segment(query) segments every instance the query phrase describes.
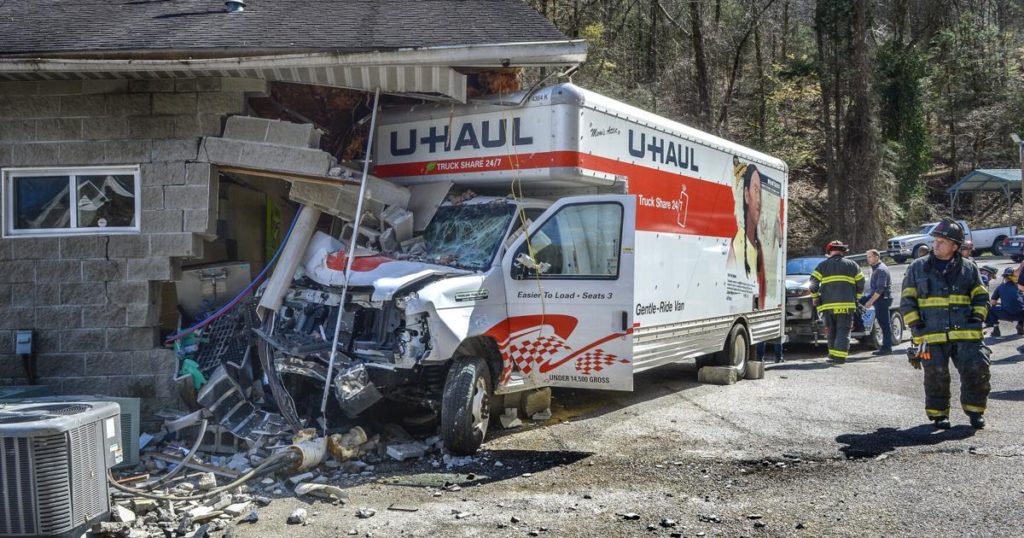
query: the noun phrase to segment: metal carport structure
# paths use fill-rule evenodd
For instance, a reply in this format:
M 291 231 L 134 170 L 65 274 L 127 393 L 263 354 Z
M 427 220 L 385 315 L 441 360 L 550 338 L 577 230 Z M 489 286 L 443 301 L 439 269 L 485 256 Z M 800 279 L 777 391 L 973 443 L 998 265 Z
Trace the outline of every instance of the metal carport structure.
M 950 197 L 950 204 L 951 208 L 955 207 L 956 200 L 961 192 L 1002 192 L 1006 197 L 1008 205 L 1012 205 L 1012 192 L 1021 190 L 1022 176 L 1021 169 L 1013 168 L 1009 169 L 978 169 L 971 171 L 946 190 Z

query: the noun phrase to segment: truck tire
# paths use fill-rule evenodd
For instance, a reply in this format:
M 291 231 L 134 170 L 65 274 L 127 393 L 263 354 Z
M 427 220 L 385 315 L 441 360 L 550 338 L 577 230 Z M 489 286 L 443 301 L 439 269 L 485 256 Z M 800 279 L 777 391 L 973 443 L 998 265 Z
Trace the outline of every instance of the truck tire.
M 742 324 L 735 324 L 730 331 L 726 341 L 725 348 L 711 356 L 711 363 L 716 366 L 722 366 L 731 367 L 737 370 L 739 380 L 743 378 L 746 370 L 746 362 L 751 359 L 753 348 L 745 329 Z
M 920 254 L 919 249 L 926 246 L 928 246 L 924 244 L 921 244 L 917 245 L 911 250 L 913 259 L 920 257 Z
M 998 236 L 992 246 L 989 250 L 995 256 L 1002 256 L 1002 242 L 1007 236 Z
M 897 311 L 892 311 L 890 315 L 889 321 L 892 327 L 893 346 L 899 345 L 902 341 L 904 332 L 901 314 Z M 881 349 L 883 342 L 883 337 L 881 327 L 876 319 L 870 334 L 863 338 L 861 341 L 866 344 L 872 349 L 876 350 Z
M 441 416 L 441 432 L 444 445 L 451 452 L 457 455 L 471 455 L 477 452 L 485 437 L 490 417 L 490 400 L 492 389 L 490 370 L 483 359 L 476 357 L 460 357 L 454 359 L 448 374 L 443 392 Z
M 902 264 L 906 262 L 908 258 L 903 256 L 893 256 L 893 260 L 894 260 L 896 264 Z
M 1019 263 L 1024 262 L 1024 256 L 1014 255 L 1016 256 L 1011 256 L 1011 260 L 1016 263 Z

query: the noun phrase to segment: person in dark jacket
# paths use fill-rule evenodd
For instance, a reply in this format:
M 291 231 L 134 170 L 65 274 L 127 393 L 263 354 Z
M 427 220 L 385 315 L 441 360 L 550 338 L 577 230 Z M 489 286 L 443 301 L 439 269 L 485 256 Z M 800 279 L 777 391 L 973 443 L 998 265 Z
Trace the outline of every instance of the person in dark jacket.
M 973 427 L 979 429 L 985 426 L 984 414 L 990 389 L 990 350 L 983 345 L 982 323 L 987 318 L 989 295 L 982 283 L 977 265 L 959 255 L 958 247 L 964 240 L 963 228 L 952 219 L 945 218 L 930 232 L 935 239 L 931 256 L 913 261 L 904 278 L 900 309 L 912 332 L 912 343 L 921 346 L 910 364 L 924 368 L 925 404 L 926 414 L 938 429 L 949 429 L 950 389 L 949 361 L 953 363 L 961 378 L 960 402 Z
M 828 359 L 835 364 L 844 364 L 849 354 L 850 337 L 853 321 L 853 316 L 857 314 L 857 302 L 864 290 L 864 277 L 857 263 L 844 257 L 848 249 L 847 245 L 839 241 L 832 241 L 825 246 L 825 251 L 829 258 L 821 262 L 811 274 L 810 281 L 810 289 L 817 311 L 823 315 L 827 335 L 828 347 Z
M 990 336 L 997 337 L 1001 336 L 999 321 L 1003 320 L 1016 322 L 1016 331 L 1018 335 L 1024 335 L 1024 297 L 1018 287 L 1014 275 L 1014 269 L 1008 266 L 1003 273 L 1004 281 L 996 289 L 992 295 L 989 312 L 986 321 L 986 326 L 994 328 Z
M 871 292 L 865 304 L 865 308 L 874 307 L 876 321 L 881 329 L 883 337 L 882 347 L 872 354 L 877 356 L 893 354 L 893 329 L 890 317 L 890 312 L 892 304 L 891 287 L 891 277 L 888 267 L 882 262 L 878 250 L 867 250 L 866 257 L 872 271 L 869 283 Z

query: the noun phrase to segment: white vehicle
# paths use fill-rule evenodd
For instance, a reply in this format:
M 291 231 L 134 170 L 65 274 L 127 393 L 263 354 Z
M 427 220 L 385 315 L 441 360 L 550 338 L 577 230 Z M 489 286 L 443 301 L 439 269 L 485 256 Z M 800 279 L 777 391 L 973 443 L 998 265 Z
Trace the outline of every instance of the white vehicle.
M 423 234 L 393 252 L 370 249 L 357 257 L 343 314 L 342 365 L 336 386 L 370 387 L 384 396 L 438 410 L 444 442 L 455 454 L 476 452 L 486 433 L 492 401 L 548 386 L 632 391 L 634 374 L 665 364 L 690 359 L 737 368 L 741 376 L 754 344 L 780 337 L 783 331 L 787 166 L 777 159 L 565 83 L 526 94 L 459 107 L 427 105 L 385 112 L 378 123 L 375 175 L 423 191 L 475 191 L 479 196 L 436 207 L 415 196 L 411 207 Z M 347 252 L 340 242 L 319 233 L 307 247 L 301 278 L 296 278 L 285 302 L 300 320 L 283 308 L 275 327 L 275 360 L 292 368 L 323 368 L 324 348 L 300 343 L 320 341 L 321 327 L 334 327 Z
M 935 239 L 930 236 L 931 230 L 939 223 L 934 222 L 924 224 L 914 233 L 894 237 L 888 240 L 887 252 L 899 263 L 918 257 L 922 246 L 931 247 Z M 974 254 L 987 250 L 996 255 L 1001 255 L 1002 241 L 1017 234 L 1017 226 L 1006 226 L 972 230 L 966 221 L 958 220 L 965 232 L 965 238 L 974 242 Z

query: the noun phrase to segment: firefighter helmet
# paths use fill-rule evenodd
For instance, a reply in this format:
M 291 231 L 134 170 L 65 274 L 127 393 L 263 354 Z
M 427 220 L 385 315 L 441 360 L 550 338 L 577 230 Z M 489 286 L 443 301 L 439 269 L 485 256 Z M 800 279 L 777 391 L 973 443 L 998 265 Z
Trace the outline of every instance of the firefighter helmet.
M 838 240 L 834 240 L 829 242 L 825 245 L 824 250 L 826 254 L 830 254 L 834 251 L 846 252 L 849 248 L 848 245 Z
M 968 248 L 973 252 L 974 248 L 974 244 L 972 240 L 968 239 L 966 240 L 965 240 L 961 246 L 961 249 Z
M 931 230 L 930 235 L 934 237 L 939 237 L 947 239 L 957 244 L 958 246 L 964 243 L 964 231 L 962 226 L 951 218 L 944 218 Z
M 1012 267 L 1006 267 L 1003 272 L 1002 276 L 1005 278 L 1012 277 L 1015 271 L 1016 270 Z
M 978 269 L 982 272 L 986 272 L 993 276 L 997 275 L 997 269 L 994 267 L 990 265 L 983 265 Z M 1012 273 L 1012 269 L 1011 267 L 1011 271 Z

